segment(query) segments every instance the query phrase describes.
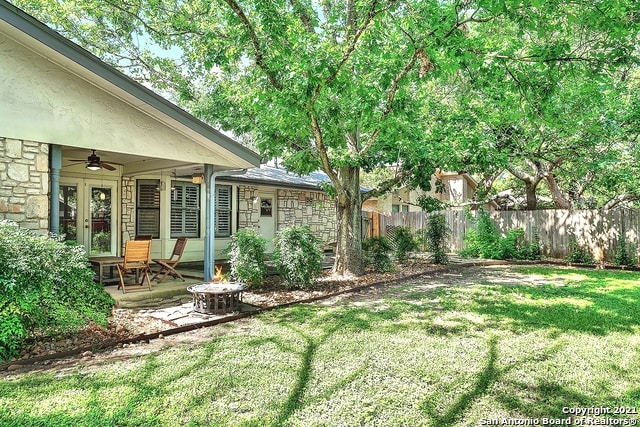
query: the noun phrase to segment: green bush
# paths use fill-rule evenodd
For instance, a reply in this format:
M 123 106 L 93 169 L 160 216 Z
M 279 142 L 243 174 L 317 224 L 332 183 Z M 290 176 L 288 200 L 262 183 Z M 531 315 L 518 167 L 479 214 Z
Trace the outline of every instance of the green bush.
M 6 360 L 17 355 L 27 339 L 41 337 L 70 335 L 92 322 L 105 327 L 115 302 L 102 286 L 93 281 L 94 274 L 89 265 L 86 253 L 81 246 L 69 246 L 54 236 L 38 236 L 12 222 L 1 220 L 0 225 L 0 360 Z
M 614 264 L 618 266 L 634 266 L 637 264 L 636 247 L 632 244 L 627 242 L 625 232 L 621 231 L 618 236 L 615 255 L 614 256 Z
M 275 238 L 273 259 L 277 269 L 283 279 L 284 284 L 289 288 L 298 287 L 308 287 L 312 286 L 316 277 L 322 272 L 322 263 L 324 256 L 320 239 L 313 235 L 308 226 L 290 226 L 281 231 Z
M 418 246 L 409 228 L 402 226 L 400 227 L 396 227 L 390 235 L 389 240 L 393 249 L 394 254 L 397 260 L 402 261 L 407 259 L 409 252 L 417 250 Z
M 497 228 L 486 211 L 480 210 L 476 219 L 477 228 L 469 230 L 465 235 L 464 239 L 466 247 L 458 253 L 464 257 L 478 257 L 492 259 L 501 259 L 500 237 Z
M 464 239 L 466 247 L 458 253 L 464 257 L 477 257 L 491 259 L 529 259 L 531 260 L 540 259 L 541 253 L 538 231 L 534 231 L 534 242 L 527 242 L 524 230 L 520 228 L 508 231 L 505 237 L 501 237 L 496 226 L 491 219 L 488 213 L 484 211 L 480 211 L 477 220 L 477 229 L 468 230 Z
M 422 235 L 424 242 L 425 249 L 433 254 L 432 257 L 433 262 L 437 264 L 444 264 L 448 263 L 447 246 L 451 233 L 451 231 L 447 225 L 445 216 L 441 214 L 430 215 L 428 219 L 427 226 Z
M 265 252 L 267 248 L 267 243 L 265 239 L 259 235 L 252 229 L 240 230 L 233 234 L 231 241 L 224 252 L 229 257 L 230 269 L 230 274 L 233 279 L 240 281 L 250 287 L 259 287 L 263 282 L 267 271 L 265 263 Z
M 573 235 L 569 236 L 568 248 L 569 252 L 564 261 L 571 263 L 594 264 L 594 260 L 592 254 L 584 247 L 579 244 L 576 237 Z
M 392 250 L 392 246 L 387 238 L 379 236 L 368 238 L 363 240 L 362 245 L 366 261 L 373 266 L 376 272 L 387 272 L 395 270 L 389 254 Z
M 541 247 L 539 234 L 537 228 L 533 227 L 533 241 L 528 243 L 525 248 L 523 255 L 523 259 L 532 260 L 540 260 L 542 257 L 542 247 Z

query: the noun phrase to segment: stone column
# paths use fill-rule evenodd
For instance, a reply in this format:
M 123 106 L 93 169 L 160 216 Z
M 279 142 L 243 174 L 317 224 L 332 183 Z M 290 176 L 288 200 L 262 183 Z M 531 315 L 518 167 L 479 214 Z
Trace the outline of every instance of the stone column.
M 5 219 L 13 221 L 24 227 L 43 234 L 49 233 L 49 144 L 0 137 L 0 219 Z

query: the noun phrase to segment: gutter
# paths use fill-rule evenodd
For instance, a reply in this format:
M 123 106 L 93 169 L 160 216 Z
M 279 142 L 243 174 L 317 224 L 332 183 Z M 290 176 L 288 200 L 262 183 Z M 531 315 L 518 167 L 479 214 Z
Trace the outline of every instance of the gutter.
M 204 258 L 204 282 L 212 281 L 214 276 L 215 254 L 215 207 L 216 203 L 215 196 L 215 182 L 216 178 L 237 175 L 241 175 L 246 173 L 248 169 L 230 170 L 214 172 L 214 166 L 206 163 L 204 166 L 205 179 L 205 183 L 207 187 L 206 202 L 207 205 L 206 216 Z

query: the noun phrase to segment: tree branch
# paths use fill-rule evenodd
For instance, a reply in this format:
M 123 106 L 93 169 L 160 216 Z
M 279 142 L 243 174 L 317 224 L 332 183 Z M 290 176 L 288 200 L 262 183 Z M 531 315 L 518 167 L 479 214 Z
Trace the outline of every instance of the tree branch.
M 622 203 L 626 201 L 633 201 L 640 200 L 640 195 L 633 193 L 626 193 L 624 194 L 618 195 L 612 199 L 607 202 L 603 207 L 603 209 L 611 209 Z
M 412 175 L 412 171 L 405 171 L 407 170 L 398 172 L 393 178 L 384 181 L 377 186 L 377 188 L 367 191 L 362 194 L 362 199 L 363 201 L 373 197 L 378 197 L 383 195 L 387 193 L 395 188 L 402 183 Z
M 310 33 L 314 33 L 314 27 L 313 23 L 311 19 L 304 9 L 302 5 L 300 4 L 298 0 L 288 0 L 293 9 L 298 15 L 302 24 L 306 31 Z
M 403 69 L 394 77 L 385 102 L 385 108 L 380 117 L 379 122 L 383 122 L 390 114 L 393 108 L 393 103 L 401 81 L 409 72 L 414 66 L 419 55 L 425 53 L 421 47 L 420 49 L 415 50 L 412 56 Z M 363 149 L 360 150 L 359 154 L 362 155 L 366 153 L 372 146 L 380 132 L 381 128 L 377 127 L 370 136 Z
M 234 0 L 224 0 L 227 4 L 241 21 L 249 33 L 249 34 L 254 51 L 256 64 L 264 71 L 272 86 L 278 90 L 282 90 L 282 86 L 271 72 L 264 59 L 264 53 L 260 43 L 260 41 L 251 23 L 238 3 Z
M 339 195 L 344 189 L 337 175 L 331 166 L 326 147 L 324 144 L 323 136 L 315 112 L 312 107 L 309 107 L 309 114 L 311 121 L 311 125 L 314 137 L 314 142 L 319 154 L 323 167 L 323 169 L 330 179 Z
M 359 40 L 375 17 L 376 16 L 384 11 L 388 10 L 394 4 L 396 0 L 391 0 L 387 6 L 376 11 L 377 0 L 374 0 L 368 13 L 366 18 L 357 30 L 335 69 L 324 81 L 316 86 L 315 90 L 310 102 L 313 105 L 319 96 L 323 87 L 329 85 L 337 76 L 354 51 Z M 355 19 L 354 12 L 352 11 L 349 19 Z

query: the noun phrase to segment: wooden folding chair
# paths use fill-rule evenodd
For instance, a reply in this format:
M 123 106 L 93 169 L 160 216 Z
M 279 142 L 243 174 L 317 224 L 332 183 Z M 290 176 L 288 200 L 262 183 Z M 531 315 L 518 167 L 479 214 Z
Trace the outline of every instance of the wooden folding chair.
M 160 268 L 153 277 L 152 280 L 157 280 L 159 284 L 168 274 L 175 278 L 179 277 L 182 281 L 186 281 L 181 274 L 175 269 L 179 263 L 184 251 L 188 239 L 180 236 L 176 241 L 171 257 L 168 259 L 153 259 L 154 262 L 160 266 Z
M 147 289 L 151 290 L 151 281 L 149 277 L 150 265 L 150 260 L 151 240 L 130 240 L 125 243 L 125 250 L 123 262 L 117 265 L 120 281 L 118 289 L 122 288 L 123 293 L 132 288 L 136 290 Z M 135 283 L 125 283 L 125 275 L 128 273 L 135 273 Z

